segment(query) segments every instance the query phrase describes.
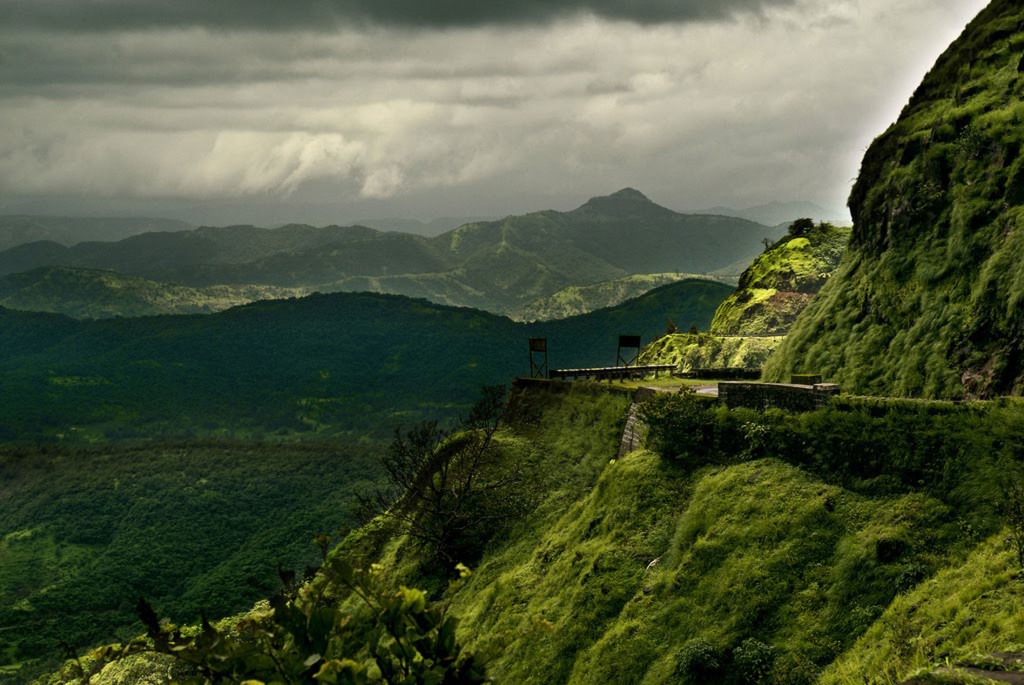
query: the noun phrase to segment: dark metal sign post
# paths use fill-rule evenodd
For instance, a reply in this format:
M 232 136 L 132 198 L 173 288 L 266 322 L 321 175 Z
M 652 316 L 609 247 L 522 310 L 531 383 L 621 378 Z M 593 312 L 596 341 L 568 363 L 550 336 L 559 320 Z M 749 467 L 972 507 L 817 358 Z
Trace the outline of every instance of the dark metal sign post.
M 641 336 L 627 335 L 620 335 L 619 338 L 617 358 L 617 366 L 622 366 L 629 367 L 638 364 L 641 348 Z M 625 350 L 635 350 L 635 354 L 628 358 L 623 356 Z
M 530 358 L 531 378 L 547 378 L 549 374 L 547 346 L 547 338 L 532 338 L 529 340 Z

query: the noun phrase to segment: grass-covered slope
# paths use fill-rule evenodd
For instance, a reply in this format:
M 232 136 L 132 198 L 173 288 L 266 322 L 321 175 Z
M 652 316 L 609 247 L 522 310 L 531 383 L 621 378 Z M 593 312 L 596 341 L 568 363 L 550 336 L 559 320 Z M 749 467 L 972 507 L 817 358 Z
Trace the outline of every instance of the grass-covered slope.
M 862 674 L 872 674 L 872 683 L 898 683 L 910 673 L 958 662 L 981 662 L 995 654 L 1018 649 L 1024 644 L 1024 592 L 1021 587 L 1021 572 L 1005 539 L 1005 532 L 984 540 L 966 559 L 952 564 L 913 590 L 898 597 L 862 637 L 826 670 L 821 679 L 822 685 L 852 685 L 864 682 Z
M 783 238 L 756 259 L 742 275 L 737 291 L 718 309 L 710 331 L 718 335 L 785 335 L 803 310 L 837 269 L 849 238 L 851 229 L 819 224 Z
M 850 229 L 823 224 L 807 224 L 790 232 L 753 261 L 741 275 L 738 288 L 717 308 L 709 333 L 676 333 L 659 338 L 644 349 L 642 361 L 652 364 L 674 364 L 682 370 L 735 368 L 760 370 L 780 344 L 790 327 L 836 270 L 850 235 Z M 683 328 L 688 322 L 678 321 Z
M 562 319 L 617 305 L 627 300 L 632 299 L 661 286 L 689 279 L 702 278 L 693 274 L 666 273 L 668 274 L 640 274 L 614 280 L 587 285 L 570 287 L 548 296 L 540 298 L 519 308 L 511 315 L 513 319 L 526 322 Z M 679 325 L 688 326 L 686 321 Z
M 56 315 L 0 310 L 0 438 L 86 440 L 147 435 L 255 435 L 388 434 L 395 422 L 455 413 L 466 407 L 481 385 L 507 382 L 513 375 L 529 373 L 527 339 L 538 336 L 549 338 L 551 368 L 614 364 L 618 334 L 638 334 L 649 340 L 663 332 L 668 319 L 692 321 L 705 327 L 731 287 L 697 279 L 669 285 L 615 307 L 560 321 L 526 325 L 476 310 L 452 308 L 390 295 L 338 294 L 257 303 L 206 316 L 168 316 L 79 322 Z
M 644 348 L 641 358 L 643 364 L 672 364 L 684 372 L 712 369 L 744 369 L 752 371 L 763 368 L 766 361 L 782 342 L 783 336 L 733 336 L 725 337 L 707 333 L 678 333 L 664 336 Z
M 897 683 L 917 666 L 975 650 L 1005 650 L 1024 638 L 1017 563 L 1008 550 L 990 479 L 996 472 L 999 446 L 1024 435 L 1024 412 L 1016 405 L 965 408 L 892 404 L 867 409 L 854 405 L 802 415 L 715 409 L 704 462 L 674 461 L 647 449 L 616 459 L 629 396 L 593 386 L 557 384 L 549 388 L 524 387 L 513 400 L 510 425 L 503 437 L 512 455 L 533 454 L 534 482 L 544 489 L 540 505 L 492 541 L 466 586 L 449 599 L 466 647 L 484 653 L 499 648 L 490 670 L 498 683 L 657 683 L 801 685 L 813 683 Z M 407 584 L 436 583 L 421 573 L 423 557 L 401 537 L 369 545 L 373 532 L 352 537 L 339 552 L 381 562 Z
M 308 294 L 304 289 L 269 286 L 212 286 L 198 288 L 157 282 L 107 271 L 66 267 L 44 267 L 31 271 L 0 277 L 0 305 L 9 309 L 57 313 L 77 318 L 137 317 L 164 314 L 210 313 L 259 300 L 280 299 Z
M 1024 66 L 1024 10 L 1018 2 L 994 0 L 937 62 L 895 124 L 869 147 L 849 202 L 856 228 L 841 268 L 800 319 L 778 355 L 765 367 L 769 378 L 780 379 L 795 371 L 819 372 L 855 392 L 934 397 L 986 396 L 1024 392 L 1024 273 L 1019 266 L 1024 249 L 1024 101 Z

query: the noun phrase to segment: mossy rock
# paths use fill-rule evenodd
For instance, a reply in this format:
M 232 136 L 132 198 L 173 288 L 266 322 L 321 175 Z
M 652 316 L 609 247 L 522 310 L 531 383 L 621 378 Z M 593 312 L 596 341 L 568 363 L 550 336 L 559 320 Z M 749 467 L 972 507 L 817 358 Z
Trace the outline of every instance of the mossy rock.
M 716 335 L 744 335 L 748 336 L 783 335 L 791 328 L 798 316 L 808 305 L 813 297 L 836 270 L 852 230 L 820 223 L 801 237 L 785 237 L 756 259 L 741 277 L 738 290 L 718 308 L 710 330 Z

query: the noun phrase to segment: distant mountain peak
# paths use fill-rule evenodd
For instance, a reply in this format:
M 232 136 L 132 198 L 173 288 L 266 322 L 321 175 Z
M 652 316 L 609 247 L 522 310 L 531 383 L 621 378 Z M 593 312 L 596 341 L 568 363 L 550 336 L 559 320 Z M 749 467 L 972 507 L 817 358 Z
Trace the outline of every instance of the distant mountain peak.
M 607 199 L 628 200 L 640 200 L 650 202 L 649 198 L 641 192 L 631 187 L 627 187 L 609 195 Z
M 592 198 L 576 211 L 593 211 L 618 215 L 625 213 L 632 214 L 637 212 L 646 213 L 652 212 L 671 213 L 671 211 L 658 205 L 638 190 L 631 188 L 625 188 L 609 195 Z

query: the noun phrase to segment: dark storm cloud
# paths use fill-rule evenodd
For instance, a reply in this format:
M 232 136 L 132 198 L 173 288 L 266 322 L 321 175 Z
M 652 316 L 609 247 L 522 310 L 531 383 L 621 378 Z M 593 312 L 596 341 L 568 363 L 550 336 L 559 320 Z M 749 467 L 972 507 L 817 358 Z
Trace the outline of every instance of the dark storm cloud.
M 0 201 L 59 197 L 132 201 L 134 207 L 192 206 L 196 201 L 344 207 L 348 216 L 487 214 L 569 205 L 569 200 L 632 185 L 677 208 L 759 204 L 774 199 L 804 198 L 841 207 L 865 145 L 896 116 L 929 64 L 986 0 L 795 0 L 667 2 L 663 0 L 500 3 L 430 0 L 406 4 L 350 0 L 0 0 Z
M 794 0 L 359 0 L 0 0 L 5 24 L 59 30 L 80 31 L 129 30 L 175 27 L 200 27 L 224 29 L 331 29 L 353 23 L 430 28 L 506 24 L 534 24 L 570 15 L 587 14 L 648 24 L 722 19 L 745 13 L 756 13 L 768 7 L 792 5 Z

